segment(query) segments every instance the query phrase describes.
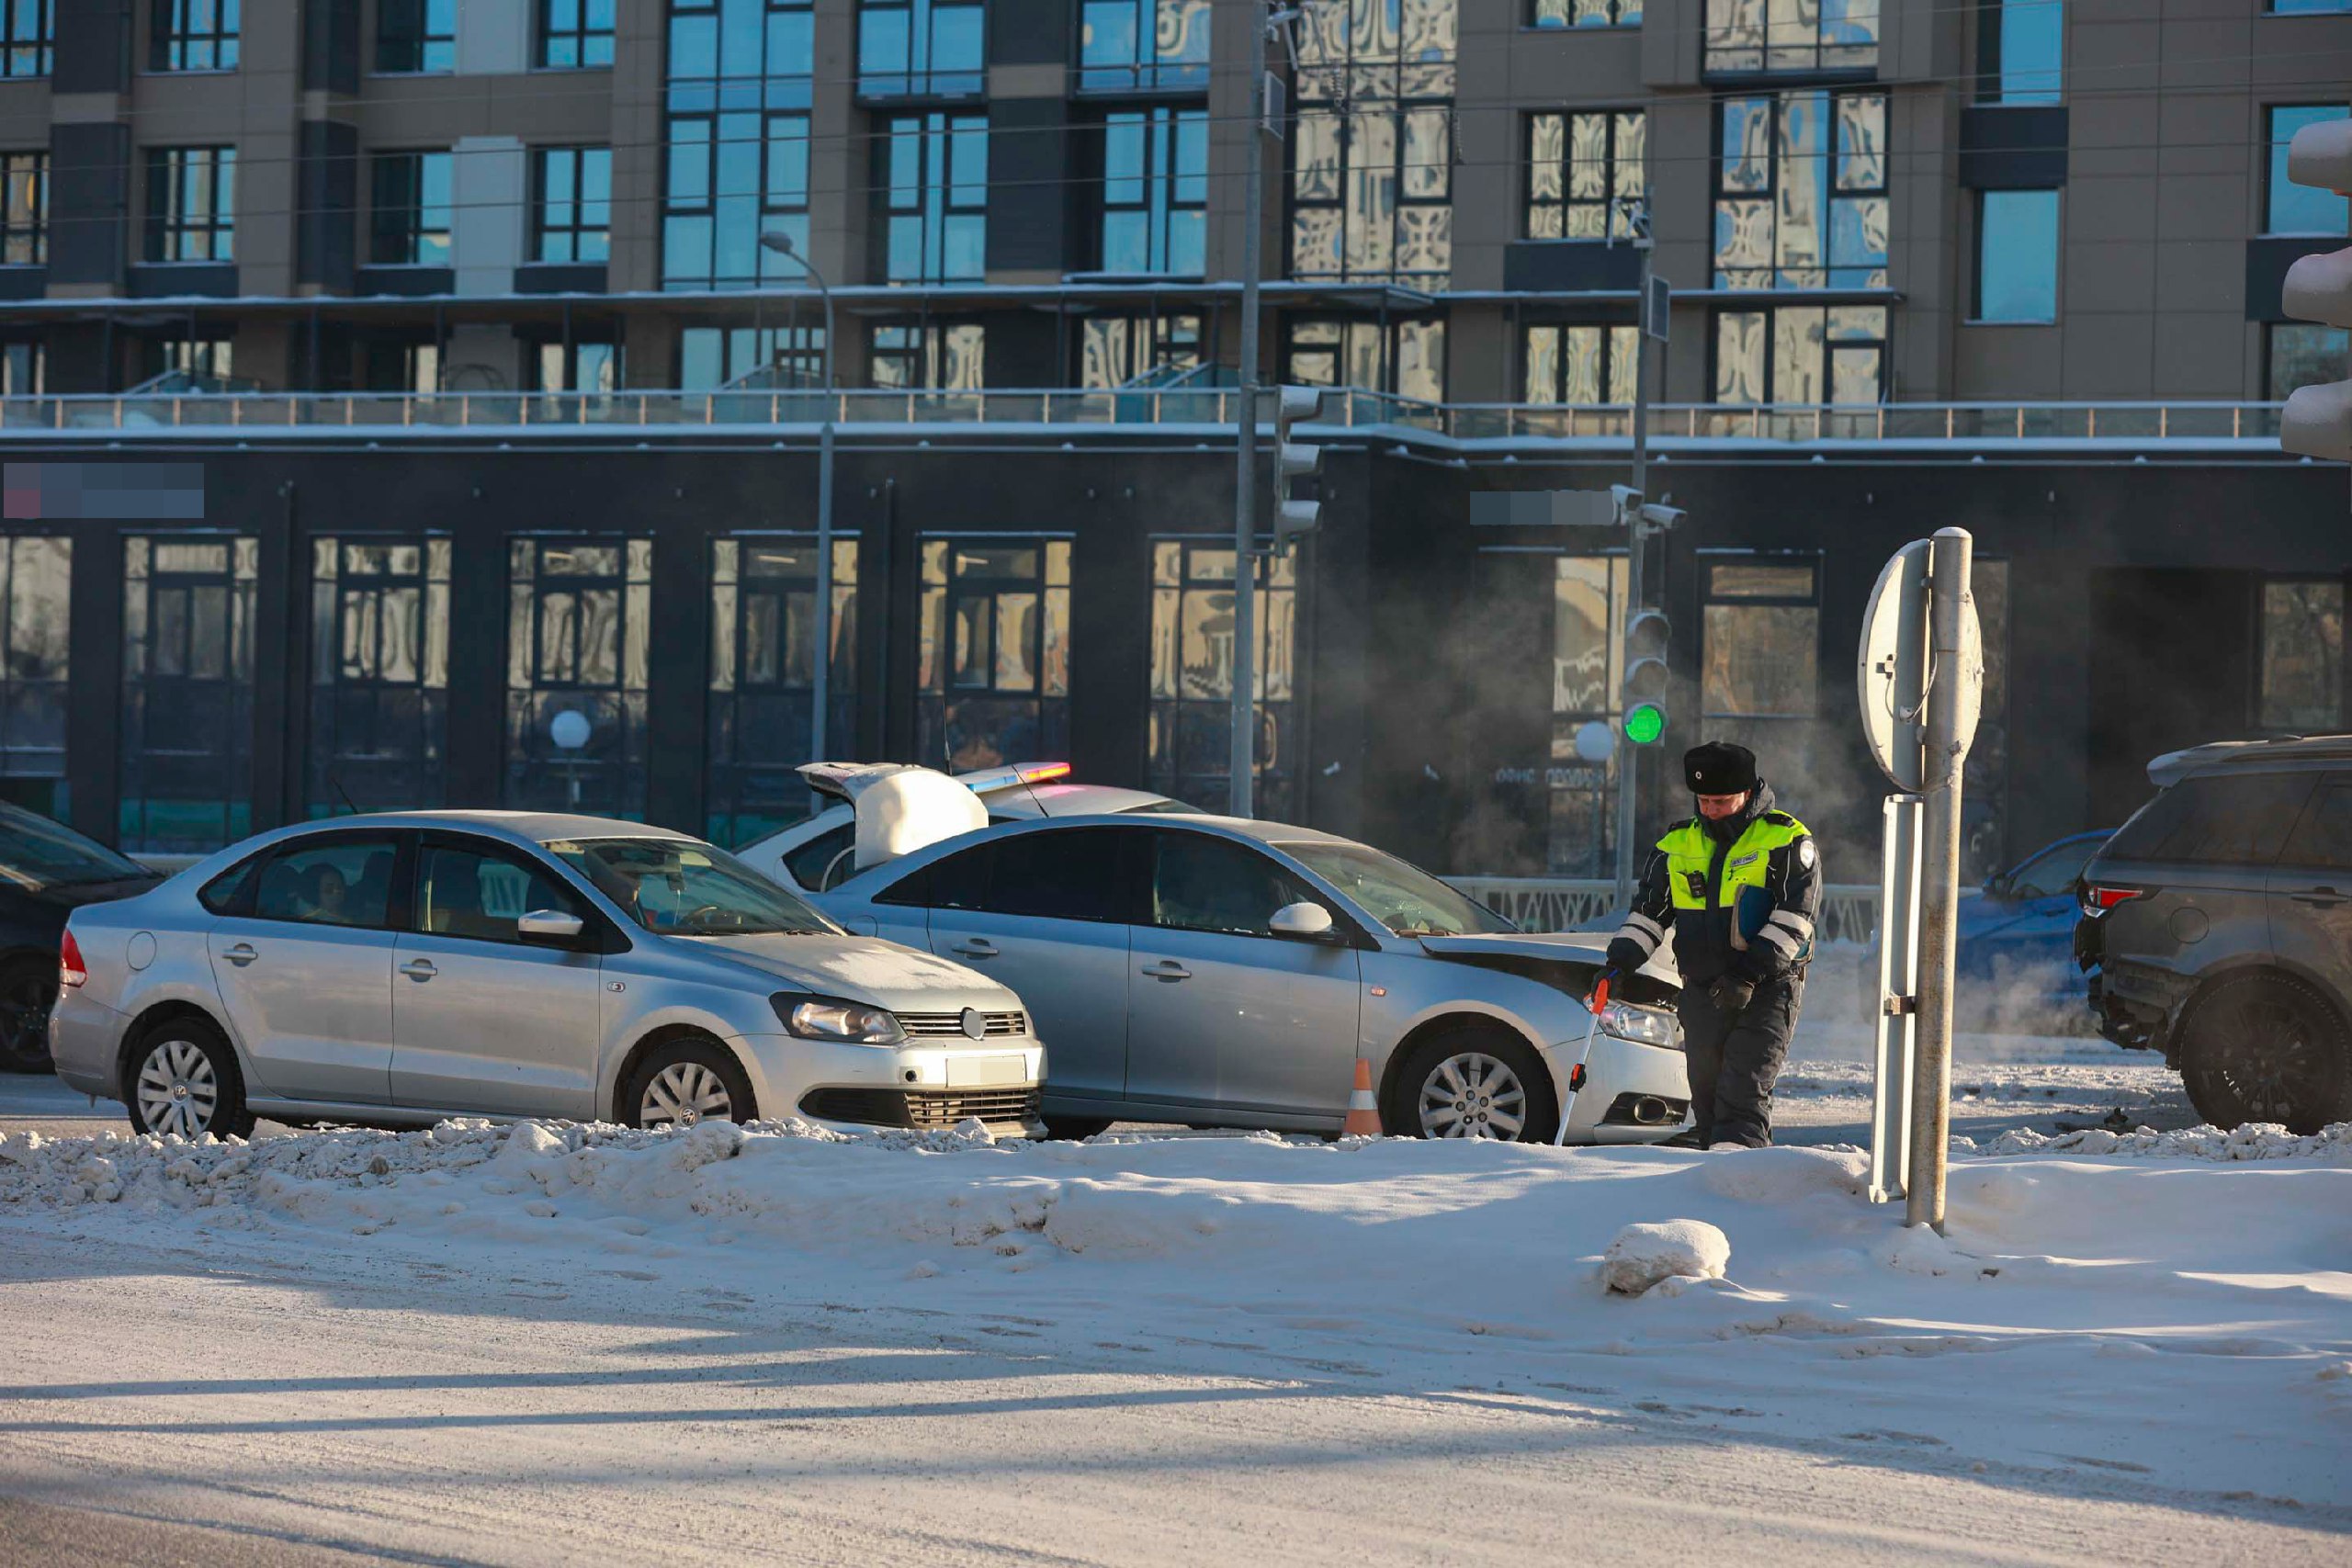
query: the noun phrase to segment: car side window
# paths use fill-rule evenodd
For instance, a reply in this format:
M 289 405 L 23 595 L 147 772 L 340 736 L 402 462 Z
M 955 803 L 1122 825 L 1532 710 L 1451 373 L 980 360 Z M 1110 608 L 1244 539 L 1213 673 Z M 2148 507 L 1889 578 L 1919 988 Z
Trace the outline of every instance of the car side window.
M 2228 773 L 2193 776 L 2179 781 L 2141 809 L 2109 842 L 2105 858 L 2109 861 L 2159 861 L 2266 866 L 2276 860 L 2320 776 L 2313 772 Z
M 1157 832 L 1151 880 L 1151 924 L 1165 928 L 1271 937 L 1272 914 L 1293 902 L 1322 903 L 1302 883 L 1263 853 L 1242 843 L 1204 833 Z
M 2331 778 L 2294 830 L 2280 859 L 2286 863 L 2318 868 L 2352 870 L 2352 779 Z
M 827 870 L 853 845 L 855 821 L 852 819 L 817 835 L 785 853 L 781 860 L 793 880 L 802 890 L 824 891 Z
M 253 915 L 257 919 L 345 927 L 380 929 L 388 924 L 396 846 L 390 839 L 343 839 L 322 843 L 303 843 L 278 851 L 263 864 L 254 897 Z
M 413 909 L 416 930 L 434 934 L 495 942 L 520 943 L 519 919 L 525 913 L 548 909 L 589 919 L 586 902 L 550 871 L 503 852 L 428 842 L 418 857 Z
M 1029 832 L 995 839 L 944 858 L 929 868 L 922 901 L 936 908 L 961 909 L 1027 917 L 1125 924 L 1134 919 L 1129 846 L 1133 836 L 1120 829 L 1094 828 Z
M 211 880 L 198 892 L 198 900 L 207 910 L 217 915 L 243 914 L 249 906 L 256 872 L 266 856 L 256 855 L 248 858 Z

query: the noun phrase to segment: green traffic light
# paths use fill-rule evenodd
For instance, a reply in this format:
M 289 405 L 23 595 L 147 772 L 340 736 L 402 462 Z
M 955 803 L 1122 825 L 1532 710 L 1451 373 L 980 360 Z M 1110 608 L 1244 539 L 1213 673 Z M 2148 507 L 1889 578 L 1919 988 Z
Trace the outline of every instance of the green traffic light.
M 1666 716 L 1662 708 L 1656 704 L 1643 703 L 1632 706 L 1623 717 L 1623 729 L 1628 739 L 1638 745 L 1656 744 L 1662 737 L 1666 724 Z

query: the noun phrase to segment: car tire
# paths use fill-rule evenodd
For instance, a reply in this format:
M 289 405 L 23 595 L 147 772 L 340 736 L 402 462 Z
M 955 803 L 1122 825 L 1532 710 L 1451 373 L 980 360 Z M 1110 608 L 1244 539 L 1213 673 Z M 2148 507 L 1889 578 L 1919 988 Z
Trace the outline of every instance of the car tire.
M 2312 1134 L 2330 1123 L 2352 1118 L 2352 1032 L 2324 994 L 2306 981 L 2286 975 L 2251 975 L 2222 981 L 2198 999 L 2181 1025 L 2181 1067 L 2189 1102 L 2205 1121 L 2226 1131 L 2251 1122 L 2280 1122 L 2295 1134 Z
M 217 1137 L 250 1137 L 257 1120 L 247 1106 L 236 1055 L 222 1032 L 207 1018 L 184 1012 L 146 1029 L 127 1055 L 123 1095 L 132 1127 L 141 1134 L 175 1134 L 191 1138 L 209 1132 Z
M 1550 1073 L 1540 1055 L 1514 1032 L 1498 1025 L 1473 1024 L 1446 1029 L 1412 1046 L 1392 1082 L 1390 1103 L 1383 1111 L 1385 1131 L 1406 1136 L 1506 1138 L 1521 1142 L 1550 1143 L 1557 1128 L 1559 1109 Z
M 628 1125 L 643 1129 L 674 1125 L 690 1127 L 707 1120 L 749 1122 L 756 1119 L 757 1111 L 748 1077 L 730 1051 L 714 1040 L 681 1036 L 658 1045 L 647 1053 L 625 1087 L 617 1108 L 618 1119 Z
M 1113 1124 L 1110 1118 L 1079 1117 L 1046 1114 L 1042 1119 L 1049 1140 L 1081 1141 L 1105 1132 Z
M 48 1018 L 58 995 L 58 965 L 55 959 L 28 956 L 0 965 L 0 1072 L 41 1073 L 52 1070 L 47 1035 Z

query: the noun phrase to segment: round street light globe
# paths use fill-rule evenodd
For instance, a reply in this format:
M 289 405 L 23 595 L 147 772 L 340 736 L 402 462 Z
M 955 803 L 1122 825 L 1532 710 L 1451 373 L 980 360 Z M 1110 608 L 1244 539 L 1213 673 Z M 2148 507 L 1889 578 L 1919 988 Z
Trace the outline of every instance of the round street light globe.
M 1639 704 L 1629 709 L 1624 717 L 1624 728 L 1627 739 L 1638 745 L 1654 744 L 1659 740 L 1665 729 L 1665 716 L 1662 709 L 1652 704 Z
M 1578 760 L 1589 764 L 1600 764 L 1608 761 L 1616 748 L 1615 734 L 1604 721 L 1592 720 L 1580 725 L 1574 738 L 1575 751 Z
M 591 738 L 592 728 L 588 719 L 576 709 L 565 709 L 553 716 L 548 726 L 549 738 L 557 748 L 569 751 L 575 751 L 584 747 Z

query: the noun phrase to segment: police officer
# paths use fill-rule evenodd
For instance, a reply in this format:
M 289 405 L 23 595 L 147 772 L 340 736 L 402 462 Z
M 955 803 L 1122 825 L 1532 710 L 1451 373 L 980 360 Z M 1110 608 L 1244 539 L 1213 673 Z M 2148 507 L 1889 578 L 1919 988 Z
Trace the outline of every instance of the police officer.
M 1793 1032 L 1820 901 L 1821 878 L 1815 844 L 1802 822 L 1776 808 L 1772 790 L 1758 775 L 1754 753 L 1736 744 L 1710 741 L 1688 751 L 1683 768 L 1698 813 L 1663 834 L 1646 865 L 1634 906 L 1606 953 L 1607 974 L 1637 969 L 1671 932 L 1682 985 L 1679 998 L 1695 1127 L 1675 1141 L 1704 1147 L 1769 1145 L 1772 1089 Z

